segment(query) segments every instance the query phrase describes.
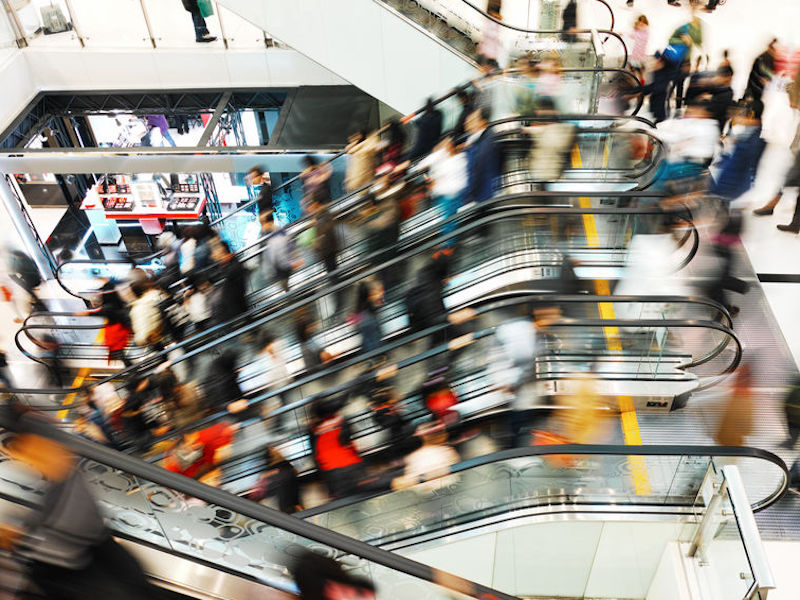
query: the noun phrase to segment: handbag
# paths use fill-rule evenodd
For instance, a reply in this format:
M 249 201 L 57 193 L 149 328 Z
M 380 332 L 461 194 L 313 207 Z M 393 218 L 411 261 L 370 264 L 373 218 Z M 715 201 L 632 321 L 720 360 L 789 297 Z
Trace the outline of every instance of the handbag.
M 211 0 L 198 0 L 198 6 L 202 17 L 206 18 L 214 14 L 214 9 Z

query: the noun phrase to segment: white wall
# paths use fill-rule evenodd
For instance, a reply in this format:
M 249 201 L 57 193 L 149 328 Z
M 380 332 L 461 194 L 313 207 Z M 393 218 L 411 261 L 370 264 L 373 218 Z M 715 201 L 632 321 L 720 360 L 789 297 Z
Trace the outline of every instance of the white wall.
M 426 97 L 444 92 L 474 76 L 475 70 L 461 58 L 389 11 L 379 2 L 372 0 L 350 0 L 346 3 L 323 0 L 293 0 L 289 10 L 284 0 L 218 0 L 221 4 L 360 88 L 402 113 L 408 113 L 421 106 Z
M 34 98 L 38 91 L 23 52 L 17 50 L 10 54 L 6 55 L 6 59 L 0 64 L 0 80 L 3 84 L 0 96 L 0 131 L 5 130 L 11 123 L 26 107 Z

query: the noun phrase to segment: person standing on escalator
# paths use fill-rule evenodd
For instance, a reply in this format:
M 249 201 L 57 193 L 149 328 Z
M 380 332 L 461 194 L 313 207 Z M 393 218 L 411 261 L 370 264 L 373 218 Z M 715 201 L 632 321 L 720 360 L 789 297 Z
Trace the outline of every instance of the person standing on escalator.
M 429 154 L 440 139 L 442 132 L 443 114 L 435 107 L 432 99 L 428 97 L 423 113 L 415 120 L 416 138 L 413 146 L 408 155 L 408 160 L 413 162 Z
M 181 0 L 184 7 L 191 15 L 195 30 L 196 42 L 203 43 L 207 43 L 215 41 L 217 38 L 209 33 L 205 19 L 202 15 L 199 5 L 198 0 Z
M 335 498 L 359 493 L 359 483 L 367 479 L 362 459 L 353 443 L 349 423 L 341 413 L 341 398 L 328 398 L 318 401 L 312 408 L 312 421 L 310 428 L 311 445 L 314 459 L 331 496 Z
M 467 127 L 471 134 L 468 140 L 467 158 L 468 176 L 465 197 L 465 204 L 474 203 L 479 206 L 474 220 L 479 220 L 485 216 L 487 210 L 485 204 L 495 195 L 502 166 L 502 157 L 495 133 L 489 125 L 491 111 L 484 107 L 473 112 L 469 117 Z M 483 226 L 478 231 L 479 237 L 485 237 L 487 233 L 487 227 Z
M 258 195 L 256 200 L 259 216 L 259 221 L 263 224 L 267 217 L 274 212 L 274 202 L 270 175 L 268 171 L 261 167 L 251 167 L 247 174 L 247 182 L 252 186 L 259 186 Z
M 225 241 L 220 239 L 215 239 L 212 244 L 212 259 L 217 262 L 215 277 L 219 287 L 212 303 L 212 313 L 216 323 L 223 323 L 231 320 L 247 312 L 249 305 L 247 298 L 247 271 Z

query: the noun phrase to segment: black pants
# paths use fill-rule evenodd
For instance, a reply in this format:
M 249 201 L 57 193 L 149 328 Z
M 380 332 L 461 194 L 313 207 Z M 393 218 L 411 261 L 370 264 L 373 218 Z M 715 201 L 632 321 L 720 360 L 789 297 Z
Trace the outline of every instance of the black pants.
M 199 9 L 191 11 L 191 14 L 195 30 L 196 38 L 198 40 L 210 34 L 206 24 L 205 20 L 202 16 Z
M 49 600 L 142 600 L 157 599 L 161 597 L 157 590 L 149 584 L 141 568 L 134 558 L 111 538 L 93 549 L 92 562 L 83 570 L 74 570 L 39 562 L 32 563 L 30 570 L 32 579 Z

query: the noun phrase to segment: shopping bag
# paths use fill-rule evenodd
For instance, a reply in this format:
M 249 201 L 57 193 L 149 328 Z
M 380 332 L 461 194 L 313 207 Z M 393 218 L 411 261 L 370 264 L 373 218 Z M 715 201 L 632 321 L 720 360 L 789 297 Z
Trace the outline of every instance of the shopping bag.
M 211 0 L 198 0 L 198 6 L 202 17 L 206 18 L 214 14 L 214 9 Z

